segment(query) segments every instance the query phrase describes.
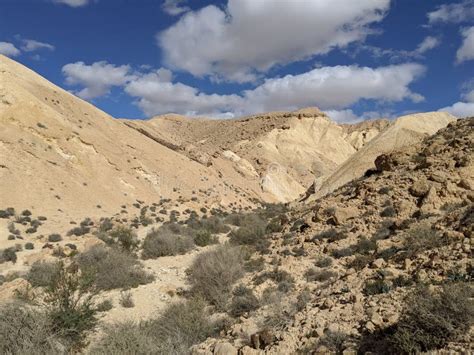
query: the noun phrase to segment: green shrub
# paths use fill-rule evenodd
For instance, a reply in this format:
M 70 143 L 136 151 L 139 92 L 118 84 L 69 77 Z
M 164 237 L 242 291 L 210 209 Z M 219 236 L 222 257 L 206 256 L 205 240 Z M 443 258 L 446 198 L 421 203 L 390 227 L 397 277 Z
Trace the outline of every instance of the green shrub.
M 49 305 L 47 314 L 52 324 L 53 333 L 57 334 L 68 342 L 73 349 L 80 349 L 85 345 L 86 333 L 94 329 L 97 322 L 93 299 L 94 295 L 91 291 L 93 286 L 91 277 L 84 273 L 80 273 L 76 267 L 66 267 L 61 261 L 58 265 L 59 271 L 45 290 L 46 295 L 44 301 Z
M 142 265 L 138 260 L 128 253 L 115 249 L 102 246 L 95 246 L 84 252 L 78 255 L 77 260 L 79 266 L 82 271 L 94 277 L 94 286 L 101 290 L 107 290 L 119 288 L 134 288 L 153 281 L 154 277 L 145 271 Z
M 266 222 L 262 220 L 259 216 L 255 215 L 247 215 L 241 222 L 242 226 L 235 230 L 230 233 L 230 240 L 232 244 L 237 245 L 243 245 L 251 247 L 260 252 L 264 253 L 268 252 L 268 248 L 270 245 L 270 241 L 266 237 Z
M 52 234 L 48 236 L 48 241 L 51 242 L 58 242 L 62 240 L 62 238 L 60 234 Z
M 0 264 L 4 262 L 8 262 L 11 261 L 12 263 L 16 263 L 17 259 L 16 251 L 17 253 L 17 251 L 15 247 L 10 247 L 0 251 Z
M 33 250 L 34 248 L 34 244 L 30 242 L 26 242 L 24 248 L 27 250 Z
M 198 255 L 191 266 L 188 270 L 188 274 L 189 280 L 192 286 L 192 293 L 201 296 L 209 302 L 222 310 L 225 306 L 229 298 L 234 283 L 244 274 L 243 261 L 243 255 L 241 251 L 238 247 L 232 247 L 228 245 L 222 245 L 213 250 L 208 251 Z
M 214 244 L 218 243 L 218 241 L 217 237 L 213 236 L 208 230 L 202 229 L 204 230 L 198 230 L 195 235 L 194 238 L 194 243 L 199 246 L 202 247 L 212 244 Z
M 250 312 L 259 308 L 259 301 L 254 294 L 252 290 L 240 284 L 233 292 L 234 295 L 230 304 L 228 313 L 234 317 L 238 317 L 245 314 Z
M 64 345 L 53 331 L 51 322 L 46 313 L 20 303 L 13 303 L 0 306 L 0 354 L 64 354 L 63 347 Z
M 131 252 L 135 251 L 138 247 L 139 243 L 138 239 L 135 233 L 129 228 L 123 226 L 119 226 L 114 229 L 109 234 L 113 241 L 117 243 L 123 250 L 127 252 Z
M 194 243 L 191 237 L 186 235 L 178 235 L 167 229 L 162 229 L 154 230 L 154 229 L 148 233 L 143 243 L 142 257 L 145 259 L 161 257 L 162 256 L 171 256 L 184 254 L 189 251 L 194 247 Z

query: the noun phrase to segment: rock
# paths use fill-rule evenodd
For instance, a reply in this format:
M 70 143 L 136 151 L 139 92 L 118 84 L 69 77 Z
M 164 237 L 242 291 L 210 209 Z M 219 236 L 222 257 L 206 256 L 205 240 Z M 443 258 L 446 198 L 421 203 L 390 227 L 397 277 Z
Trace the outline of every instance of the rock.
M 371 321 L 375 326 L 380 328 L 381 327 L 385 324 L 384 323 L 383 319 L 379 313 L 374 312 L 371 318 Z
M 214 350 L 213 354 L 216 355 L 237 355 L 238 353 L 237 349 L 234 346 L 227 342 L 221 342 L 216 344 Z
M 426 179 L 419 179 L 411 186 L 409 190 L 412 195 L 416 197 L 424 197 L 428 192 L 430 188 L 429 184 L 427 183 Z
M 473 191 L 474 189 L 474 179 L 466 178 L 465 178 L 461 180 L 458 186 L 465 189 Z
M 240 350 L 240 355 L 258 355 L 264 352 L 254 349 L 249 346 L 246 346 L 241 349 Z
M 377 268 L 378 269 L 383 268 L 386 264 L 385 260 L 383 258 L 379 258 L 372 262 L 372 264 L 373 268 Z
M 366 329 L 371 333 L 372 333 L 376 330 L 376 326 L 370 321 L 368 321 L 365 326 Z
M 334 213 L 333 217 L 334 217 L 335 224 L 338 225 L 344 224 L 347 220 L 357 217 L 359 213 L 358 209 L 354 207 L 346 207 L 344 208 L 337 208 Z

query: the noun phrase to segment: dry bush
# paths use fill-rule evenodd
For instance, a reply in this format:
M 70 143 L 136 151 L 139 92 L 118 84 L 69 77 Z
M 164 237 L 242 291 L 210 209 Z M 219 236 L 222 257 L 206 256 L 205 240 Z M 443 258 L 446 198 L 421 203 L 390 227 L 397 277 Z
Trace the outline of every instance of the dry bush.
M 163 256 L 171 256 L 184 254 L 194 248 L 194 243 L 192 237 L 185 235 L 176 234 L 165 228 L 160 228 L 160 229 L 149 232 L 144 240 L 143 245 L 142 257 L 145 259 L 155 258 Z
M 231 302 L 229 306 L 229 314 L 234 317 L 238 317 L 245 314 L 250 312 L 259 308 L 260 304 L 258 299 L 255 295 L 252 290 L 240 284 L 233 292 L 233 297 Z
M 312 269 L 307 270 L 305 274 L 306 280 L 309 282 L 313 282 L 317 281 L 318 282 L 322 282 L 327 281 L 336 276 L 338 274 L 334 272 L 329 270 L 322 270 L 314 268 L 310 268 Z
M 87 274 L 93 275 L 94 279 L 94 285 L 101 290 L 107 290 L 119 288 L 133 288 L 153 281 L 154 277 L 143 269 L 143 265 L 138 260 L 128 253 L 115 249 L 102 246 L 95 246 L 77 256 L 77 262 L 81 270 Z
M 220 309 L 224 309 L 229 298 L 232 289 L 232 285 L 244 274 L 244 261 L 243 254 L 239 247 L 232 247 L 228 245 L 222 245 L 215 249 L 201 254 L 197 256 L 188 271 L 189 280 L 192 286 L 192 293 L 201 296 L 209 302 Z
M 58 337 L 53 332 L 51 322 L 46 313 L 20 303 L 4 304 L 0 308 L 0 354 L 64 354 L 63 347 Z
M 189 348 L 193 345 L 202 342 L 208 337 L 216 334 L 218 330 L 217 325 L 211 321 L 209 315 L 205 309 L 205 302 L 198 299 L 191 299 L 191 300 L 170 305 L 160 316 L 154 319 L 136 324 L 130 322 L 111 326 L 105 329 L 105 333 L 101 340 L 91 349 L 90 354 L 185 354 L 189 353 Z

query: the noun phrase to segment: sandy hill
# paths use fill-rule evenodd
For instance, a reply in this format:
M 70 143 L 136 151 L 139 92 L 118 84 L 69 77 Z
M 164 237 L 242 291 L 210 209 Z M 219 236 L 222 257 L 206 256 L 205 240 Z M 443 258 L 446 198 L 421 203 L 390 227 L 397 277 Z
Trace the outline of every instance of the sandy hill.
M 164 198 L 179 199 L 185 205 L 223 206 L 237 208 L 253 206 L 255 201 L 276 202 L 289 202 L 303 195 L 311 185 L 322 194 L 354 178 L 361 176 L 373 162 L 375 152 L 381 152 L 417 141 L 426 133 L 433 133 L 452 119 L 446 114 L 428 114 L 397 120 L 394 124 L 386 120 L 376 120 L 353 125 L 340 125 L 332 121 L 317 108 L 308 108 L 293 112 L 273 112 L 229 120 L 195 119 L 172 114 L 155 117 L 149 120 L 117 120 L 84 101 L 61 89 L 13 60 L 0 55 L 0 174 L 2 207 L 29 208 L 62 220 L 93 215 L 109 215 L 119 210 L 120 206 L 133 204 L 138 200 L 150 203 Z

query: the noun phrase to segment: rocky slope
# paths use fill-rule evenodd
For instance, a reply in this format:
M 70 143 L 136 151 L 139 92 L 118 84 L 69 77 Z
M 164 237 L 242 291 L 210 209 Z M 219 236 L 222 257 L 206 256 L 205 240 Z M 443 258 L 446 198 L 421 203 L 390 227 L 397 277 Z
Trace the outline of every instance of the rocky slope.
M 193 349 L 196 354 L 220 354 L 221 347 L 239 354 L 340 353 L 362 352 L 383 353 L 397 351 L 377 348 L 377 334 L 387 334 L 399 324 L 405 297 L 420 284 L 429 284 L 432 290 L 458 282 L 471 284 L 474 277 L 473 270 L 472 248 L 474 241 L 474 118 L 453 122 L 433 136 L 395 153 L 380 155 L 375 161 L 375 169 L 370 175 L 347 184 L 325 197 L 290 211 L 284 219 L 288 221 L 282 232 L 271 234 L 269 250 L 264 253 L 265 265 L 263 270 L 247 276 L 242 282 L 254 292 L 264 305 L 260 309 L 244 314 L 237 325 L 217 339 L 210 339 Z M 474 329 L 469 330 L 455 340 L 443 345 L 444 350 L 468 354 L 474 342 Z M 293 285 L 282 287 L 282 281 L 289 281 Z M 470 313 L 468 320 L 474 324 L 474 314 Z M 290 276 L 271 279 L 274 274 Z M 274 301 L 267 299 L 273 294 Z

